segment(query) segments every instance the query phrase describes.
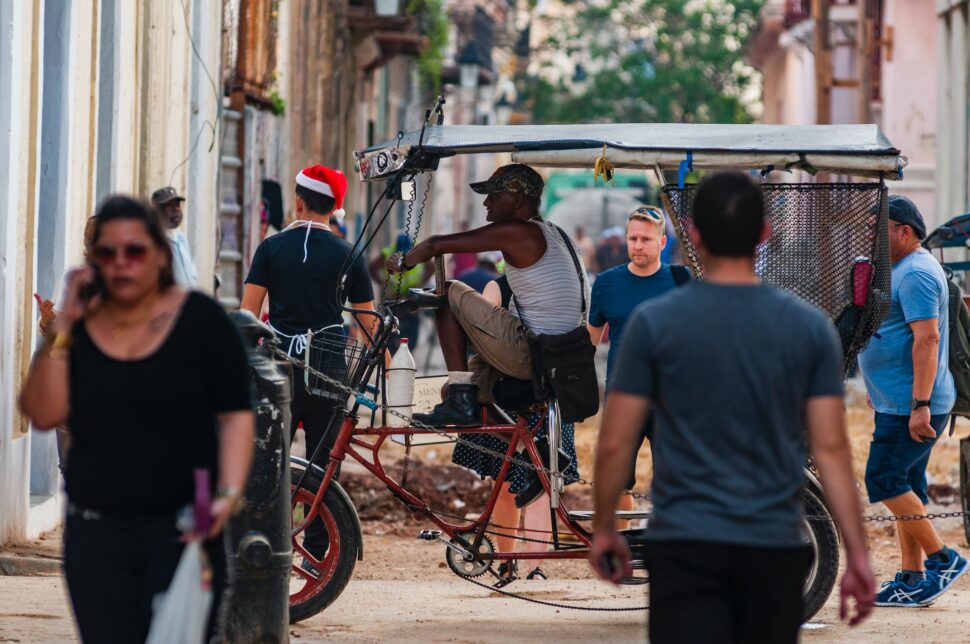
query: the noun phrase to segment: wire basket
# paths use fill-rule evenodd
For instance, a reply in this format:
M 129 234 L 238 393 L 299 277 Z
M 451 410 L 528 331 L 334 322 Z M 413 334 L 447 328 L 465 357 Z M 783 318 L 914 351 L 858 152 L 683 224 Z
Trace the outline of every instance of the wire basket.
M 755 270 L 765 282 L 787 289 L 826 312 L 836 325 L 842 341 L 845 367 L 848 371 L 885 316 L 889 305 L 891 263 L 889 253 L 887 230 L 888 213 L 886 188 L 879 183 L 819 183 L 815 184 L 762 184 L 766 215 L 772 226 L 770 237 L 757 248 Z M 696 186 L 666 186 L 663 191 L 666 209 L 674 214 L 679 236 L 684 245 L 686 258 L 696 276 L 703 276 L 703 267 L 688 235 Z
M 356 340 L 347 336 L 341 332 L 322 331 L 309 334 L 305 352 L 305 363 L 313 370 L 324 374 L 341 385 L 352 387 L 351 379 L 359 371 L 357 367 L 363 359 L 364 347 Z M 349 396 L 346 390 L 306 370 L 305 375 L 306 391 L 311 395 L 345 404 Z

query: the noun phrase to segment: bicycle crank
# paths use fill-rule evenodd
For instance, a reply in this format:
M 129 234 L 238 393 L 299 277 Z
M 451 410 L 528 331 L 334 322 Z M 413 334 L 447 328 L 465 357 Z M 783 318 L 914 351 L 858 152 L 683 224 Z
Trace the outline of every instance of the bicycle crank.
M 491 556 L 495 553 L 494 543 L 487 537 L 483 537 L 477 550 L 473 551 L 463 545 L 459 538 L 469 544 L 473 543 L 476 537 L 475 533 L 467 532 L 459 535 L 448 542 L 442 541 L 446 546 L 446 561 L 450 569 L 459 576 L 467 578 L 479 577 L 489 570 L 492 562 Z

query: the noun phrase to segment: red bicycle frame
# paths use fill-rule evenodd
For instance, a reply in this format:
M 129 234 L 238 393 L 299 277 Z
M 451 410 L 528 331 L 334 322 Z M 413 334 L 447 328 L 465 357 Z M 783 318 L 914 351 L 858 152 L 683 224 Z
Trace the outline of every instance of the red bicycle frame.
M 519 443 L 523 444 L 531 464 L 535 466 L 545 494 L 551 495 L 551 483 L 525 420 L 521 416 L 515 424 L 485 425 L 479 427 L 432 430 L 413 427 L 358 427 L 359 418 L 356 414 L 348 413 L 342 423 L 321 482 L 314 499 L 302 522 L 293 528 L 293 537 L 306 528 L 319 513 L 319 506 L 341 462 L 349 456 L 382 481 L 392 493 L 415 513 L 426 517 L 451 538 L 463 539 L 460 535 L 475 532 L 475 539 L 468 544 L 476 550 L 488 531 L 490 519 Z M 423 500 L 402 486 L 387 474 L 379 457 L 379 450 L 390 435 L 408 436 L 437 433 L 458 434 L 484 433 L 511 436 L 504 460 L 497 475 L 486 507 L 478 519 L 462 524 L 452 523 L 443 519 Z M 563 504 L 559 503 L 554 515 L 575 536 L 579 543 L 560 543 L 557 522 L 553 522 L 552 534 L 554 550 L 549 552 L 493 552 L 490 558 L 496 560 L 521 559 L 563 559 L 586 558 L 591 541 L 591 534 L 576 522 Z M 361 440 L 364 436 L 377 438 L 372 442 Z M 544 416 L 537 429 L 548 422 Z M 370 460 L 363 454 L 370 451 Z

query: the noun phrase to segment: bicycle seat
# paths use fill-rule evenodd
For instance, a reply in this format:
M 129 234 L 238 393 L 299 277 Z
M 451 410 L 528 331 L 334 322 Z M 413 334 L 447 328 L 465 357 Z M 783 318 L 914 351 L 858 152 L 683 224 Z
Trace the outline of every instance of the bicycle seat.
M 504 378 L 496 383 L 493 388 L 493 393 L 496 403 L 504 409 L 516 412 L 521 412 L 526 410 L 538 401 L 535 397 L 534 389 L 531 381 L 512 378 Z

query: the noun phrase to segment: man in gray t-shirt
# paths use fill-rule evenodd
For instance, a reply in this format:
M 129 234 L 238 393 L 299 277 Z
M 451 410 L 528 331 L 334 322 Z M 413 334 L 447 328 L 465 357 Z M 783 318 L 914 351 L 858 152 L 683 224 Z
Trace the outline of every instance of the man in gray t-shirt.
M 819 310 L 788 293 L 766 284 L 718 284 L 700 281 L 637 308 L 627 327 L 624 349 L 611 389 L 657 402 L 658 430 L 653 444 L 655 468 L 652 489 L 653 512 L 646 534 L 651 541 L 712 541 L 749 546 L 798 547 L 805 544 L 800 513 L 805 461 L 804 412 L 807 398 L 843 396 L 841 354 L 838 336 L 830 321 Z
M 802 587 L 812 557 L 802 533 L 801 505 L 806 430 L 849 556 L 841 594 L 856 598 L 857 622 L 871 611 L 874 591 L 844 425 L 841 351 L 836 331 L 823 313 L 790 294 L 760 282 L 754 271 L 754 248 L 769 235 L 760 188 L 742 173 L 725 173 L 706 178 L 697 189 L 694 205 L 692 240 L 704 263 L 705 278 L 638 307 L 628 323 L 599 438 L 595 471 L 596 533 L 590 560 L 602 577 L 617 581 L 629 572 L 628 551 L 615 531 L 615 503 L 624 483 L 623 468 L 651 404 L 657 409 L 657 425 L 654 440 L 653 512 L 648 525 L 646 562 L 651 578 L 650 641 L 749 641 L 796 642 L 802 615 Z M 603 559 L 614 559 L 616 572 L 607 570 Z

